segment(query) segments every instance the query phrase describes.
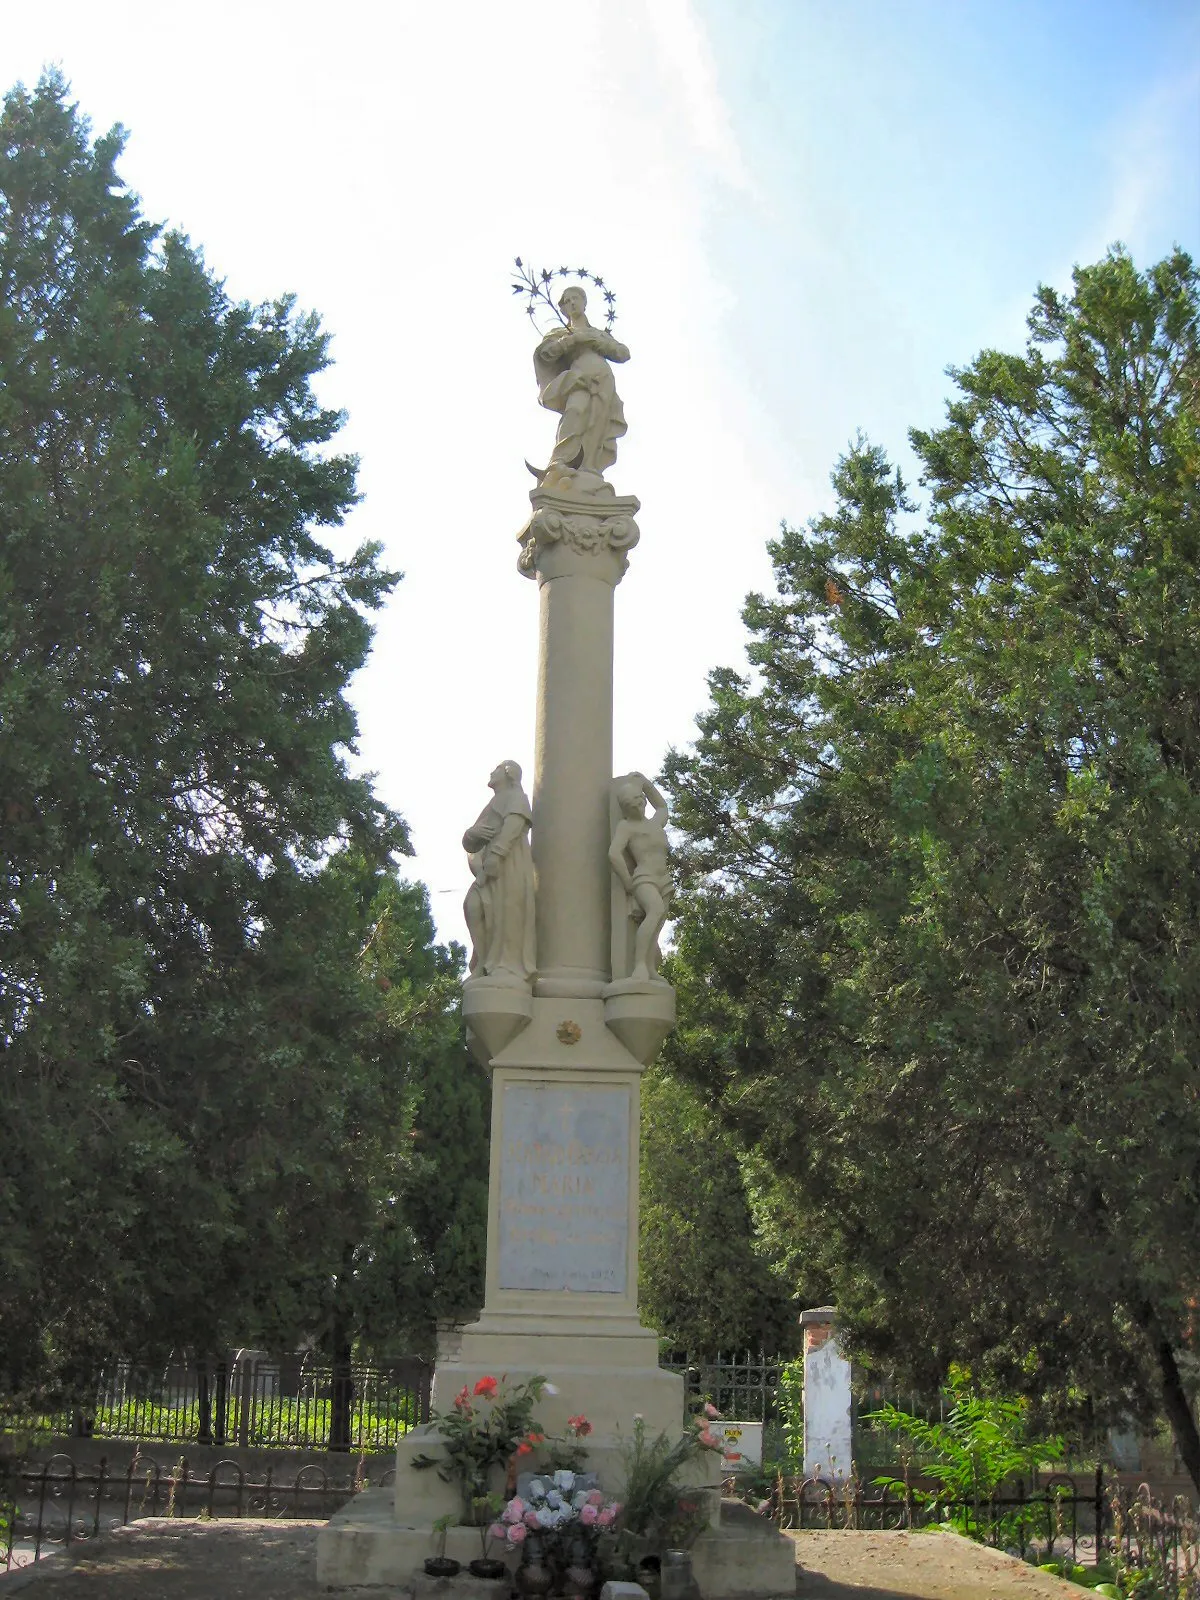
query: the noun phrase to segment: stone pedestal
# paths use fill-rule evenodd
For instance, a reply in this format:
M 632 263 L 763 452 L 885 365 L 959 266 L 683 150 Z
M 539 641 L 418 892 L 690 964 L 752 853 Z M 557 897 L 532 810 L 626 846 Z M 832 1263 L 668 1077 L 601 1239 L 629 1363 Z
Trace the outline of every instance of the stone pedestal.
M 677 1433 L 684 1423 L 683 1379 L 659 1369 L 657 1334 L 641 1324 L 637 1309 L 639 1109 L 641 1066 L 605 1023 L 606 1002 L 599 998 L 534 998 L 531 1024 L 492 1060 L 492 1132 L 485 1304 L 478 1320 L 464 1329 L 453 1360 L 439 1364 L 434 1380 L 434 1408 L 447 1409 L 459 1389 L 486 1375 L 547 1376 L 558 1392 L 544 1397 L 537 1412 L 550 1431 L 562 1433 L 568 1416 L 584 1413 L 593 1426 L 592 1446 L 605 1448 L 630 1435 L 635 1414 L 644 1416 L 648 1431 Z

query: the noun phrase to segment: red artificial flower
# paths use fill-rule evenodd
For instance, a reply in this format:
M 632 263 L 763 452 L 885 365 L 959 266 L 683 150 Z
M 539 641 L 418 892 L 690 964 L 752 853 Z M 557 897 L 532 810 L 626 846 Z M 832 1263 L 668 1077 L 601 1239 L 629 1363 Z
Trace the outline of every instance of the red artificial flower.
M 491 1376 L 485 1376 L 478 1381 L 474 1388 L 474 1396 L 490 1399 L 494 1399 L 497 1391 L 497 1380 Z
M 545 1438 L 544 1433 L 538 1432 L 530 1432 L 527 1436 L 527 1442 L 532 1445 L 544 1442 Z
M 531 1447 L 529 1443 L 523 1441 L 516 1447 L 515 1456 L 521 1456 L 531 1452 Z
M 579 1437 L 585 1437 L 593 1431 L 592 1426 L 584 1414 L 568 1417 L 567 1422 L 569 1428 Z

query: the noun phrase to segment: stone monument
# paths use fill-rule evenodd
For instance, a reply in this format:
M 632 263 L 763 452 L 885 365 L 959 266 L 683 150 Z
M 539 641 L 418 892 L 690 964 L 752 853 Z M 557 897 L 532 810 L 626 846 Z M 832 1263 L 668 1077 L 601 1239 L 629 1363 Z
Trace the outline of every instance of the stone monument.
M 621 1485 L 620 1445 L 640 1413 L 650 1434 L 678 1436 L 686 1421 L 682 1378 L 659 1367 L 657 1335 L 637 1315 L 639 1079 L 676 1019 L 674 990 L 658 975 L 659 939 L 671 901 L 665 802 L 655 785 L 639 772 L 613 779 L 613 598 L 639 539 L 637 498 L 618 495 L 605 477 L 627 426 L 611 366 L 630 359 L 627 347 L 588 320 L 586 292 L 572 284 L 557 301 L 561 322 L 538 342 L 533 359 L 540 403 L 559 417 L 555 442 L 530 494 L 531 515 L 519 535 L 518 571 L 538 585 L 540 649 L 531 807 L 517 762 L 501 760 L 488 779 L 494 795 L 464 836 L 472 880 L 464 907 L 473 949 L 462 1002 L 471 1051 L 492 1077 L 492 1122 L 485 1297 L 481 1312 L 435 1369 L 433 1408 L 448 1411 L 457 1393 L 487 1375 L 550 1380 L 537 1417 L 554 1434 L 579 1412 L 589 1418 L 588 1466 L 614 1494 Z M 322 1534 L 317 1577 L 330 1587 L 401 1583 L 428 1553 L 432 1521 L 460 1509 L 460 1492 L 433 1473 L 413 1471 L 412 1458 L 436 1446 L 436 1434 L 424 1428 L 400 1441 L 392 1504 L 370 1491 L 340 1513 Z M 771 1594 L 790 1586 L 791 1543 L 765 1531 L 718 1528 L 713 1491 L 714 1524 L 697 1547 L 697 1571 L 705 1594 Z M 479 1553 L 475 1530 L 450 1529 L 448 1553 Z M 719 1457 L 699 1465 L 711 1489 L 719 1477 Z

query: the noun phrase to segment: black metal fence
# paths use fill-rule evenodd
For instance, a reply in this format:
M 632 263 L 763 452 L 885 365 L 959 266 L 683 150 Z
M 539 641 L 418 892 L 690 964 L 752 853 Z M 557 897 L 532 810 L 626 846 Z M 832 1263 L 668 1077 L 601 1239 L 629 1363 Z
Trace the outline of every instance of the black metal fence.
M 291 1475 L 268 1465 L 261 1477 L 251 1477 L 237 1461 L 220 1461 L 207 1473 L 192 1472 L 185 1456 L 169 1467 L 137 1452 L 124 1471 L 111 1469 L 103 1456 L 95 1467 L 82 1468 L 70 1457 L 62 1453 L 41 1464 L 26 1464 L 10 1469 L 0 1492 L 0 1547 L 5 1572 L 143 1517 L 328 1517 L 368 1483 L 362 1471 L 333 1477 L 321 1465 L 308 1465 Z M 379 1487 L 392 1481 L 395 1473 L 390 1468 L 374 1481 Z
M 1167 1600 L 1200 1600 L 1200 1520 L 1191 1501 L 1179 1495 L 1168 1506 L 1155 1498 L 1145 1483 L 1134 1490 L 1121 1486 L 1110 1499 L 1112 1526 L 1111 1544 L 1128 1576 L 1126 1586 L 1129 1592 L 1153 1594 L 1156 1590 Z
M 413 1357 L 337 1370 L 304 1354 L 272 1358 L 260 1352 L 239 1352 L 226 1360 L 202 1364 L 177 1362 L 153 1369 L 125 1359 L 113 1359 L 102 1372 L 91 1402 L 67 1412 L 30 1419 L 33 1428 L 54 1434 L 151 1442 L 250 1447 L 363 1450 L 389 1450 L 409 1428 L 428 1420 L 432 1370 L 429 1364 Z
M 1082 1488 L 1073 1476 L 1056 1473 L 1029 1492 L 1020 1480 L 1004 1491 L 986 1498 L 964 1499 L 925 1492 L 917 1485 L 898 1490 L 887 1486 L 877 1488 L 852 1479 L 840 1484 L 818 1477 L 801 1479 L 781 1477 L 770 1500 L 770 1511 L 782 1528 L 912 1529 L 950 1521 L 983 1542 L 1017 1550 L 1023 1556 L 1034 1545 L 1050 1559 L 1056 1551 L 1070 1551 L 1073 1561 L 1078 1556 L 1080 1539 L 1086 1536 L 1102 1549 L 1110 1513 L 1110 1489 L 1100 1468 Z
M 736 1354 L 719 1352 L 712 1357 L 692 1357 L 683 1352 L 667 1351 L 660 1356 L 660 1365 L 683 1375 L 688 1399 L 709 1398 L 724 1417 L 741 1421 L 770 1422 L 777 1414 L 779 1405 L 780 1375 L 789 1358 L 761 1353 Z

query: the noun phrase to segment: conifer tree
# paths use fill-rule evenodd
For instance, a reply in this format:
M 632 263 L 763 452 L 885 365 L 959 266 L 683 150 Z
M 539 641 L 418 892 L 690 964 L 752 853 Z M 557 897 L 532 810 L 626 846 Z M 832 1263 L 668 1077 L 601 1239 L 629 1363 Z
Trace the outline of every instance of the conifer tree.
M 913 1382 L 936 1383 L 956 1359 L 1003 1385 L 1042 1395 L 1086 1394 L 1101 1414 L 1167 1415 L 1187 1470 L 1200 1488 L 1200 1445 L 1188 1393 L 1196 1372 L 1200 1229 L 1200 290 L 1193 262 L 1178 251 L 1143 273 L 1120 248 L 1076 274 L 1071 295 L 1039 290 L 1024 354 L 986 351 L 959 373 L 944 428 L 912 435 L 926 496 L 920 511 L 880 449 L 859 441 L 835 471 L 836 509 L 771 544 L 778 593 L 747 602 L 752 677 L 717 671 L 695 750 L 669 762 L 676 820 L 689 838 L 677 962 L 682 1024 L 672 1055 L 791 1192 L 802 1250 L 831 1285 L 862 1355 Z

